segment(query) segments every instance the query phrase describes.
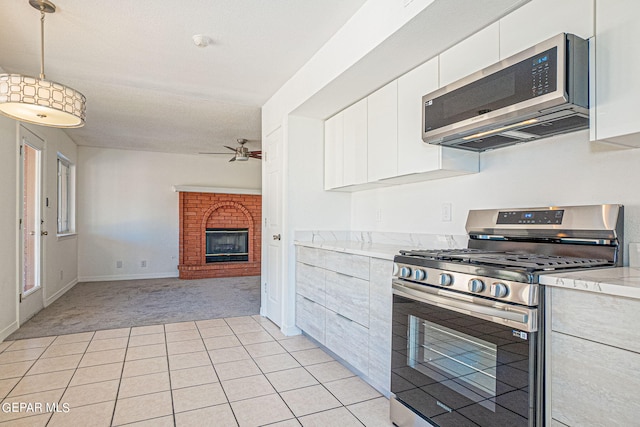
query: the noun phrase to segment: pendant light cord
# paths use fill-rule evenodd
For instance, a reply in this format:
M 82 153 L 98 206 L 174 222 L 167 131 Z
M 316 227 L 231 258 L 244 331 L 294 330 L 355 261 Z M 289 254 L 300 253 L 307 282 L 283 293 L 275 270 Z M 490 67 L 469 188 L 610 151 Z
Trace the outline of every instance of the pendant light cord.
M 44 25 L 45 17 L 44 6 L 40 6 L 41 16 L 41 69 L 39 78 L 42 80 L 46 79 L 45 78 L 44 67 Z

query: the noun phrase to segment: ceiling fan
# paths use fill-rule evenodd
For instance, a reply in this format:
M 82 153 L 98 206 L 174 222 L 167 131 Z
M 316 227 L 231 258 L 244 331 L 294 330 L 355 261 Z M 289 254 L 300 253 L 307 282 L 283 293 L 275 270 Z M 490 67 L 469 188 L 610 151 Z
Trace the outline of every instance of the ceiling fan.
M 261 159 L 262 157 L 262 151 L 260 150 L 251 151 L 244 145 L 249 141 L 246 139 L 240 138 L 236 140 L 240 146 L 236 147 L 225 146 L 226 148 L 235 152 L 235 155 L 228 162 L 239 161 L 246 161 L 250 158 Z M 230 153 L 224 152 L 200 152 L 199 154 L 228 154 Z

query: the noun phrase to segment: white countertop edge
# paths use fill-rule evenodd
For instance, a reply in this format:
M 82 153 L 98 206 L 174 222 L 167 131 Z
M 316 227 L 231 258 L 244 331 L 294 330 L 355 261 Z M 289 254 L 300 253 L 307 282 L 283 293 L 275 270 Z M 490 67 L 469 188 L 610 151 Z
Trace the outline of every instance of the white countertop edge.
M 612 296 L 616 296 L 635 299 L 640 299 L 640 269 L 625 267 L 617 267 L 619 268 L 590 270 L 570 273 L 550 274 L 540 275 L 539 280 L 540 284 L 548 286 L 598 293 Z
M 365 243 L 353 241 L 346 242 L 342 241 L 316 243 L 307 241 L 294 241 L 294 245 L 322 249 L 359 255 L 367 256 L 380 259 L 393 260 L 394 256 L 398 254 L 401 249 L 406 249 L 406 247 L 394 246 L 395 245 Z
M 261 195 L 261 189 L 249 189 L 235 188 L 217 187 L 195 186 L 175 185 L 172 187 L 174 192 L 189 192 L 210 193 L 233 194 Z

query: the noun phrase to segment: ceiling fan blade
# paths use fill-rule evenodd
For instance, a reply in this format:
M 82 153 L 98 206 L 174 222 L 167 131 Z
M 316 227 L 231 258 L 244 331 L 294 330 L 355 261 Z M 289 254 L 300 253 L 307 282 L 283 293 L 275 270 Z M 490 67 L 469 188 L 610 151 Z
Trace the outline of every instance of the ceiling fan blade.
M 236 161 L 236 157 L 235 156 L 233 157 L 229 160 L 229 162 L 233 162 Z
M 215 155 L 219 155 L 219 154 L 223 155 L 227 155 L 230 153 L 226 152 L 222 153 L 223 152 L 199 152 L 198 154 Z
M 250 153 L 249 152 L 248 157 L 258 159 L 262 159 L 262 158 L 261 154 L 258 154 Z
M 223 146 L 233 151 L 237 151 L 235 150 L 237 149 L 229 146 L 224 145 L 226 146 Z

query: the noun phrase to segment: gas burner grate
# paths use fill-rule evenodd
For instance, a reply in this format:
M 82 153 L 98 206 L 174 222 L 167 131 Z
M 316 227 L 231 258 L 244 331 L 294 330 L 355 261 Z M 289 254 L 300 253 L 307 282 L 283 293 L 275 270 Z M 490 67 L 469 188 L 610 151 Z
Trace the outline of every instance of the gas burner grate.
M 582 258 L 539 254 L 505 252 L 501 251 L 490 251 L 479 249 L 447 249 L 445 250 L 426 250 L 400 251 L 401 255 L 431 260 L 480 265 L 489 265 L 495 267 L 509 269 L 515 268 L 529 271 L 552 270 L 557 270 L 575 268 L 584 268 L 597 266 L 610 265 L 611 263 L 605 259 Z

